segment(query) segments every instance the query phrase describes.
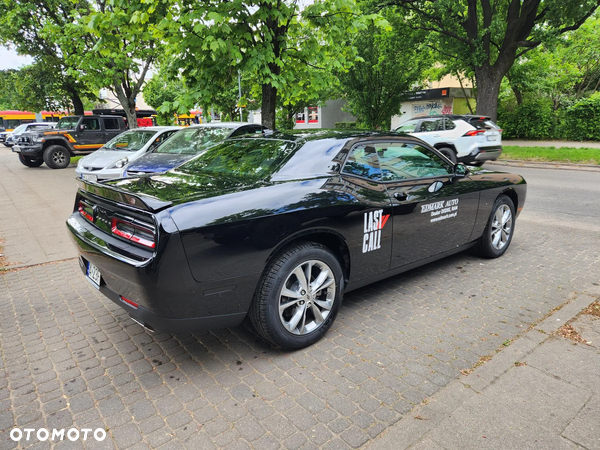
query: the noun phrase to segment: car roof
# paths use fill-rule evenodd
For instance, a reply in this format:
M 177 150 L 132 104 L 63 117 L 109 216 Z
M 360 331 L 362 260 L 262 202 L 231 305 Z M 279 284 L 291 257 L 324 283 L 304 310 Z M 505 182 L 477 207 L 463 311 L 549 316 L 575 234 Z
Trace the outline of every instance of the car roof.
M 300 144 L 313 141 L 328 139 L 349 140 L 357 138 L 368 137 L 378 138 L 379 137 L 405 137 L 410 139 L 414 139 L 414 137 L 406 133 L 390 131 L 348 130 L 318 130 L 302 129 L 283 132 L 279 131 L 266 135 L 246 135 L 233 138 L 231 139 L 259 139 L 282 140 L 291 141 Z
M 431 115 L 415 117 L 408 119 L 405 123 L 411 120 L 433 119 L 448 118 L 452 120 L 456 120 L 463 119 L 468 121 L 469 120 L 477 119 L 482 120 L 490 120 L 490 116 L 478 115 L 469 115 L 447 114 L 441 115 Z
M 195 124 L 185 128 L 205 128 L 209 127 L 222 128 L 229 128 L 233 129 L 238 128 L 244 126 L 261 126 L 260 124 L 243 122 L 209 122 L 211 123 Z
M 149 126 L 145 127 L 139 127 L 130 129 L 127 131 L 144 130 L 153 131 L 157 132 L 175 130 L 179 130 L 184 129 L 184 127 L 178 126 Z

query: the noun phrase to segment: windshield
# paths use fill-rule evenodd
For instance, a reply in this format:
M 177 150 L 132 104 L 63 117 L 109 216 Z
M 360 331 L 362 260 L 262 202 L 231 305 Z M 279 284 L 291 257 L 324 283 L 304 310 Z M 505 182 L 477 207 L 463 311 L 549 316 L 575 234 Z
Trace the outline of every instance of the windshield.
M 287 157 L 291 152 L 294 146 L 292 142 L 276 140 L 254 139 L 245 139 L 226 142 L 213 147 L 187 163 L 174 170 L 189 175 L 196 175 L 204 173 L 219 174 L 229 176 L 260 179 L 272 173 Z
M 13 134 L 19 134 L 23 132 L 26 128 L 28 126 L 24 124 L 19 126 L 13 130 Z
M 409 121 L 402 124 L 394 131 L 399 132 L 403 132 L 407 133 L 414 132 L 418 121 Z
M 156 133 L 155 131 L 149 131 L 135 130 L 123 133 L 114 138 L 104 145 L 102 149 L 105 150 L 130 151 L 136 151 L 141 149 Z
M 57 128 L 75 128 L 79 120 L 79 117 L 75 116 L 73 117 L 65 117 L 61 118 L 57 124 Z
M 176 154 L 195 155 L 224 140 L 233 130 L 229 128 L 213 127 L 199 127 L 197 128 L 190 128 L 179 132 L 174 135 L 157 148 L 153 153 L 168 154 Z

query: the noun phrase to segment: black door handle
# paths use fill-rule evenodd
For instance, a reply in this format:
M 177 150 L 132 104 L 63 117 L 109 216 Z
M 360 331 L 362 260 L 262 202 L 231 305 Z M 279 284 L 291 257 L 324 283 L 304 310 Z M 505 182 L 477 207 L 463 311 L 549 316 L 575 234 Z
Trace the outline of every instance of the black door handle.
M 399 192 L 397 192 L 393 194 L 394 198 L 400 201 L 404 201 L 407 200 L 408 194 Z

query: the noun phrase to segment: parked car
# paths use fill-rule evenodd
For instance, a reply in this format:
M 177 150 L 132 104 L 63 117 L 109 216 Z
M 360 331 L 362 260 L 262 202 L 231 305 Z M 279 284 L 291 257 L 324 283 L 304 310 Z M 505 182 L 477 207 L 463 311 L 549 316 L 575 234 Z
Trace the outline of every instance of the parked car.
M 78 160 L 76 171 L 78 178 L 95 181 L 100 180 L 118 178 L 122 176 L 123 168 L 157 147 L 171 136 L 182 129 L 182 127 L 154 127 L 135 128 L 120 134 L 108 142 L 98 150 Z
M 403 123 L 394 131 L 408 133 L 415 136 L 431 145 L 455 163 L 459 162 L 480 166 L 489 160 L 495 160 L 501 155 L 502 149 L 501 137 L 502 131 L 489 117 L 470 115 L 441 115 L 416 118 Z
M 55 127 L 57 123 L 49 122 L 41 122 L 37 123 L 29 123 L 20 125 L 11 132 L 7 133 L 4 141 L 4 145 L 8 147 L 14 146 L 19 136 L 24 133 L 33 131 L 46 129 Z
M 122 176 L 138 176 L 143 174 L 164 172 L 180 165 L 205 150 L 228 138 L 248 134 L 264 134 L 266 127 L 256 124 L 237 122 L 218 122 L 191 126 L 186 128 L 171 139 L 140 158 L 125 168 Z
M 67 226 L 79 252 L 80 267 L 89 281 L 103 294 L 127 311 L 135 321 L 150 329 L 175 333 L 238 325 L 248 314 L 257 331 L 273 345 L 288 349 L 302 348 L 319 340 L 331 326 L 341 305 L 343 293 L 472 247 L 484 257 L 495 258 L 505 254 L 513 238 L 515 222 L 526 200 L 526 183 L 521 176 L 451 163 L 422 141 L 406 134 L 322 132 L 287 135 L 251 136 L 228 139 L 178 167 L 163 174 L 99 182 L 82 181 Z
M 62 117 L 57 124 L 55 130 L 22 133 L 12 151 L 18 153 L 21 163 L 29 167 L 39 167 L 45 162 L 47 166 L 53 169 L 59 169 L 66 168 L 70 163 L 71 156 L 88 154 L 98 149 L 114 137 L 126 130 L 126 126 L 122 117 L 116 116 L 84 115 L 86 116 L 70 116 Z

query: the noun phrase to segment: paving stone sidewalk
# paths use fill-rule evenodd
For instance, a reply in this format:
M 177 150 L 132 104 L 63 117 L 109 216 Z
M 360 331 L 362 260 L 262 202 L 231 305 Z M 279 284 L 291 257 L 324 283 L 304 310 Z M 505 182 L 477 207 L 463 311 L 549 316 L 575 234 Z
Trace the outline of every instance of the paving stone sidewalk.
M 405 417 L 412 409 L 461 377 L 461 370 L 467 370 L 495 352 L 577 292 L 582 292 L 598 283 L 600 263 L 595 233 L 539 225 L 524 219 L 518 221 L 515 238 L 507 255 L 497 260 L 482 260 L 466 252 L 349 294 L 333 328 L 320 343 L 302 351 L 286 353 L 272 350 L 245 326 L 199 335 L 149 335 L 84 280 L 76 261 L 42 265 L 0 275 L 0 449 L 17 448 L 9 435 L 11 428 L 104 428 L 109 435 L 104 442 L 64 440 L 53 444 L 53 448 L 276 449 L 336 449 L 359 448 Z M 22 448 L 50 448 L 50 442 L 20 441 Z
M 600 286 L 591 290 L 594 295 L 577 295 L 563 308 L 550 316 L 491 360 L 467 376 L 463 376 L 429 399 L 364 447 L 369 450 L 427 449 L 432 450 L 459 449 L 600 449 Z

